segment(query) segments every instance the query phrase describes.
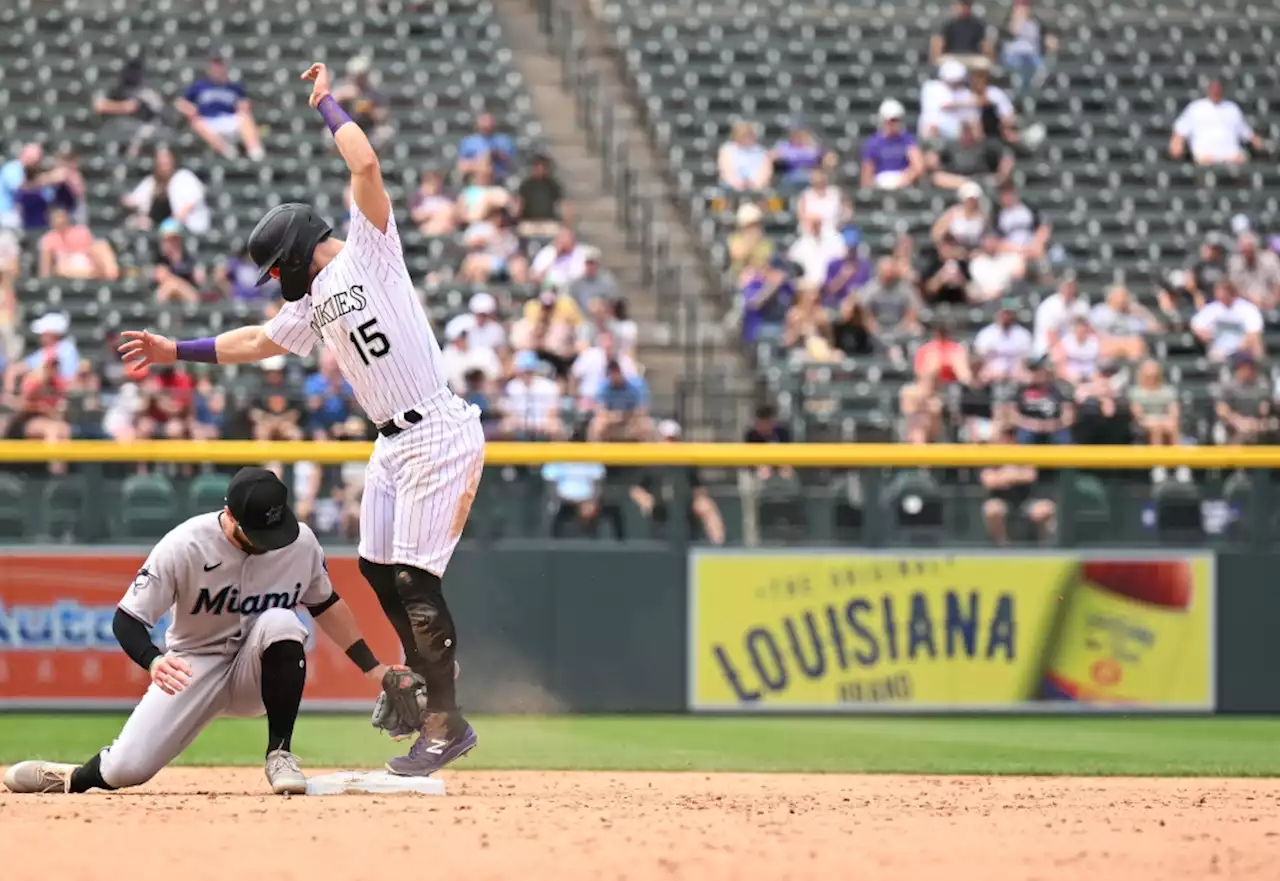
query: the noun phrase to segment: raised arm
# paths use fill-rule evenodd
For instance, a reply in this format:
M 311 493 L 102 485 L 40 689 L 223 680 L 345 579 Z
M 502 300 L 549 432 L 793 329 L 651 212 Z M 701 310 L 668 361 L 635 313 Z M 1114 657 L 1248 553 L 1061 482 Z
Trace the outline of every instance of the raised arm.
M 380 231 L 386 232 L 391 210 L 390 201 L 384 186 L 377 156 L 365 133 L 343 110 L 331 94 L 329 74 L 324 63 L 314 63 L 300 78 L 314 82 L 309 104 L 321 114 L 334 137 L 335 143 L 351 174 L 352 199 L 361 214 Z

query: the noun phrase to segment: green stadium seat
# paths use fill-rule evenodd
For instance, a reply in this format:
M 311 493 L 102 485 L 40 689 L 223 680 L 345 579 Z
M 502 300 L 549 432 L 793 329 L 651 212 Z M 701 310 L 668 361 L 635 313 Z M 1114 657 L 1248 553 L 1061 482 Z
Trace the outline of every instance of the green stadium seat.
M 79 475 L 52 478 L 45 485 L 42 495 L 42 532 L 56 539 L 82 537 L 89 520 L 88 512 L 89 494 L 86 480 Z
M 891 479 L 885 489 L 883 501 L 896 537 L 901 539 L 905 544 L 916 546 L 936 546 L 942 542 L 944 533 L 944 507 L 942 489 L 932 474 L 923 470 L 909 470 L 900 472 Z
M 0 474 L 0 539 L 20 538 L 31 533 L 36 513 L 26 498 L 26 487 L 23 479 L 15 475 Z
M 1115 536 L 1113 513 L 1105 485 L 1096 475 L 1076 474 L 1064 490 L 1070 494 L 1070 510 L 1074 513 L 1071 526 L 1073 543 L 1093 543 L 1104 542 Z
M 188 509 L 191 516 L 221 509 L 225 504 L 226 493 L 230 480 L 228 476 L 220 474 L 205 474 L 197 477 L 190 483 Z
M 136 475 L 126 479 L 123 485 L 117 536 L 124 538 L 145 538 L 154 539 L 168 531 L 180 521 L 180 512 L 177 493 L 168 478 L 158 474 Z

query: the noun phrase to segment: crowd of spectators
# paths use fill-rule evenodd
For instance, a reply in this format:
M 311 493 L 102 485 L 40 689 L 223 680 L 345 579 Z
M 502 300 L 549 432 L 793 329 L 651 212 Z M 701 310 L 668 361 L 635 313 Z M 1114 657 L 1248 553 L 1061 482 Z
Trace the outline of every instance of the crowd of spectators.
M 1018 190 L 1015 171 L 1047 138 L 1046 127 L 1018 116 L 1052 69 L 1058 41 L 1048 20 L 1026 0 L 1016 0 L 1005 22 L 994 28 L 959 0 L 928 47 L 935 72 L 924 79 L 916 108 L 885 95 L 871 131 L 862 139 L 854 180 L 837 176 L 846 163 L 793 121 L 785 142 L 770 150 L 760 144 L 767 134 L 747 119 L 735 124 L 719 154 L 719 185 L 737 215 L 725 241 L 728 274 L 739 295 L 734 313 L 749 357 L 785 363 L 806 376 L 831 376 L 808 367 L 846 364 L 850 376 L 862 365 L 887 362 L 908 376 L 898 392 L 893 435 L 906 442 L 1112 443 L 1267 443 L 1278 437 L 1277 396 L 1264 349 L 1264 314 L 1280 307 L 1280 237 L 1265 240 L 1239 215 L 1229 231 L 1210 233 L 1184 266 L 1164 265 L 1158 277 L 1083 290 L 1044 213 Z M 1170 156 L 1197 164 L 1236 167 L 1268 149 L 1215 79 L 1171 122 Z M 879 205 L 879 192 L 908 189 L 945 194 L 948 203 L 924 234 L 900 233 L 889 250 L 865 240 L 859 227 L 860 204 Z M 992 494 L 985 512 L 992 536 L 1004 541 L 1006 515 L 1016 508 L 1043 534 L 1052 533 L 1054 515 L 1033 469 L 993 469 L 981 478 Z M 1163 342 L 1171 339 L 1209 378 L 1193 392 L 1212 429 L 1193 428 L 1179 371 L 1160 362 Z M 809 385 L 805 393 L 809 412 L 825 413 L 822 387 Z M 806 163 L 799 175 L 782 147 L 804 144 Z M 790 235 L 772 217 L 780 205 L 788 209 L 799 227 Z M 1156 468 L 1157 482 L 1171 475 Z
M 224 303 L 248 304 L 250 317 L 268 318 L 278 306 L 275 282 L 257 287 L 257 269 L 241 244 L 227 254 L 212 253 L 205 241 L 218 220 L 216 187 L 196 171 L 239 156 L 256 163 L 267 158 L 252 104 L 251 90 L 234 76 L 225 58 L 214 56 L 203 74 L 173 96 L 153 88 L 141 58 L 126 59 L 116 83 L 93 96 L 91 110 L 102 119 L 102 137 L 118 142 L 128 158 L 150 157 L 149 170 L 117 196 L 125 216 L 122 230 L 108 231 L 97 225 L 74 154 L 64 151 L 50 158 L 41 144 L 29 143 L 0 168 L 0 435 L 12 438 L 198 439 L 311 440 L 371 439 L 373 434 L 331 358 L 321 352 L 315 366 L 279 357 L 230 372 L 183 364 L 128 373 L 115 356 L 112 336 L 81 352 L 66 311 L 50 311 L 26 328 L 18 328 L 14 284 L 25 271 L 51 278 L 143 281 L 157 304 L 174 309 Z M 522 151 L 494 114 L 483 112 L 450 156 L 426 157 L 419 184 L 399 204 L 403 228 L 442 243 L 441 258 L 419 282 L 422 297 L 453 285 L 472 289 L 464 311 L 439 327 L 447 383 L 479 409 L 490 439 L 619 441 L 678 440 L 678 424 L 653 418 L 643 365 L 637 360 L 638 327 L 629 317 L 625 293 L 598 248 L 577 239 L 574 214 L 550 155 Z M 300 465 L 292 470 L 300 513 L 332 529 L 353 530 L 363 469 Z M 395 127 L 370 58 L 351 58 L 334 92 L 376 144 L 387 142 Z M 664 516 L 664 489 L 650 476 L 635 489 L 647 516 Z M 188 163 L 169 144 L 185 126 L 210 153 Z M 815 179 L 813 212 L 825 235 L 834 217 Z M 118 255 L 107 232 L 122 232 L 130 238 L 130 259 Z M 40 341 L 34 351 L 22 352 L 23 329 Z M 788 148 L 801 164 L 799 141 Z

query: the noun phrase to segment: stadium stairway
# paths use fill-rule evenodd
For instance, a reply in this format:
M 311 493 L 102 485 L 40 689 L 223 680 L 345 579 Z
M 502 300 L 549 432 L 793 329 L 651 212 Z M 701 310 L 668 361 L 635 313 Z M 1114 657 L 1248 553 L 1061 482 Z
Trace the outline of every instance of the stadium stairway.
M 618 97 L 611 105 L 618 136 L 613 148 L 624 145 L 628 163 L 637 181 L 637 197 L 650 200 L 655 228 L 671 245 L 665 266 L 680 269 L 683 282 L 679 295 L 689 310 L 673 309 L 652 285 L 644 285 L 641 256 L 630 243 L 619 221 L 634 206 L 621 205 L 618 189 L 609 185 L 604 142 L 589 137 L 579 107 L 581 97 L 567 77 L 553 38 L 541 32 L 537 0 L 494 0 L 494 10 L 514 55 L 513 66 L 520 72 L 566 192 L 576 209 L 575 224 L 582 238 L 602 248 L 605 266 L 615 273 L 641 328 L 639 360 L 645 365 L 657 415 L 677 414 L 685 421 L 689 437 L 723 437 L 704 418 L 699 395 L 690 395 L 690 377 L 734 376 L 736 359 L 723 344 L 726 337 L 711 302 L 711 275 L 694 246 L 695 237 L 679 210 L 619 73 L 614 44 L 583 3 L 573 0 L 546 0 L 553 14 L 566 10 L 582 46 L 578 82 L 592 79 L 604 95 Z

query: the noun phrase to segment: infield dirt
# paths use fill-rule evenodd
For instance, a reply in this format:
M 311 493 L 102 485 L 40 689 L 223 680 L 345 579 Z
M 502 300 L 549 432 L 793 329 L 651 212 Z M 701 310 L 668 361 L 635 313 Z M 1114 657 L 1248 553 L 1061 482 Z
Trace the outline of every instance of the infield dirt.
M 1273 878 L 1280 863 L 1280 780 L 1264 780 L 766 775 L 685 773 L 463 772 L 446 775 L 450 796 L 347 796 L 283 798 L 262 794 L 265 782 L 259 769 L 173 768 L 137 791 L 79 796 L 19 796 L 0 792 L 0 875 L 8 881 L 95 881 L 136 876 L 184 881 L 385 881 L 392 878 L 543 881 L 684 879 L 817 879 L 986 881 L 1087 878 L 1091 881 L 1197 878 Z

